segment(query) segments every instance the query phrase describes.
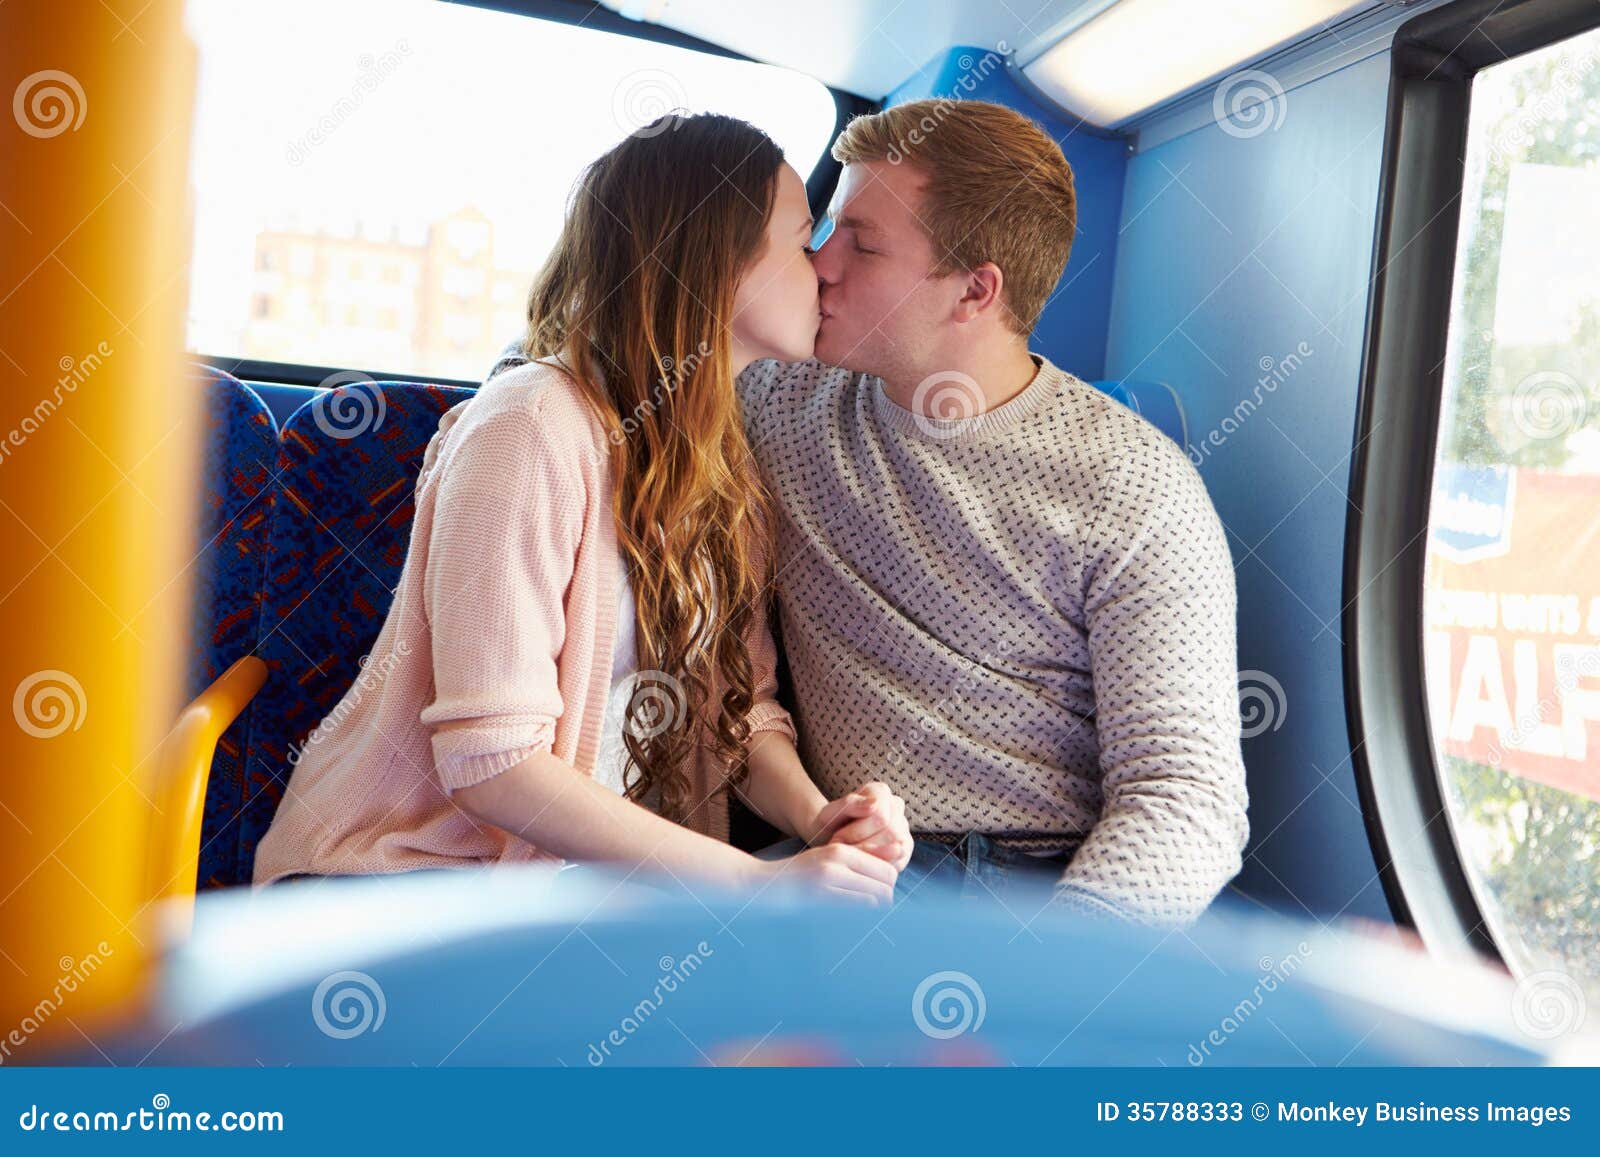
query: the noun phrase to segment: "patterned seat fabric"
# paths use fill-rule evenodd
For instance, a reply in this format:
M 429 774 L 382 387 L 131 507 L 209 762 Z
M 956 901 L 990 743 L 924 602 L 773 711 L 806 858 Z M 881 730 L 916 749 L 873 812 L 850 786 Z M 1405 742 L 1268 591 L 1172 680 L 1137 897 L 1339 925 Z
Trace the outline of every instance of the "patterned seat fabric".
M 383 624 L 407 554 L 414 511 L 414 487 L 428 443 L 445 411 L 473 395 L 467 388 L 363 382 L 342 386 L 299 408 L 282 431 L 279 491 L 269 534 L 257 652 L 268 666 L 267 680 L 254 705 L 234 859 L 236 883 L 250 882 L 256 847 L 272 821 L 292 768 L 290 755 L 352 685 Z
M 267 532 L 272 508 L 278 449 L 277 431 L 266 405 L 248 386 L 222 371 L 198 365 L 195 372 L 203 396 L 205 431 L 202 455 L 203 491 L 194 547 L 191 646 L 187 676 L 187 699 L 199 694 L 233 663 L 253 650 L 257 634 Z M 242 798 L 244 758 L 249 722 L 248 710 L 221 737 L 209 779 L 204 810 L 198 887 L 214 887 L 233 878 L 235 856 L 232 840 L 227 837 Z

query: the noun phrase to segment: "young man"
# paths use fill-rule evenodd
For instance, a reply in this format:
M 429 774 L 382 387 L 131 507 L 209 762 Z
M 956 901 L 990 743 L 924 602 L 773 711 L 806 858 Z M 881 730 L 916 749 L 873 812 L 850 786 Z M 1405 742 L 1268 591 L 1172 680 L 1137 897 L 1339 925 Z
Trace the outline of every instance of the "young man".
M 832 148 L 844 171 L 829 212 L 833 229 L 814 257 L 823 315 L 813 362 L 756 362 L 739 380 L 749 438 L 779 508 L 776 585 L 804 764 L 830 798 L 865 780 L 880 780 L 903 800 L 918 849 L 896 890 L 912 894 L 929 874 L 962 880 L 967 891 L 1005 891 L 1015 880 L 1049 880 L 1048 902 L 1160 926 L 1192 922 L 1238 871 L 1247 834 L 1245 778 L 1239 743 L 1234 572 L 1222 528 L 1202 482 L 1180 447 L 1131 412 L 1028 349 L 1028 337 L 1067 264 L 1076 219 L 1073 175 L 1059 147 L 1030 120 L 997 104 L 924 100 L 853 120 Z

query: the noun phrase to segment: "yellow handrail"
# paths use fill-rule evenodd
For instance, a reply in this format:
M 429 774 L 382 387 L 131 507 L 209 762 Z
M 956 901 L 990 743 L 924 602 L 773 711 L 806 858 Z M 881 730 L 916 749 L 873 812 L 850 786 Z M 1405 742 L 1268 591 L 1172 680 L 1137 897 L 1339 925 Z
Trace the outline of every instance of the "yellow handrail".
M 182 710 L 176 724 L 164 741 L 158 755 L 149 860 L 149 891 L 155 903 L 187 897 L 189 905 L 165 905 L 182 916 L 174 919 L 171 932 L 185 935 L 190 925 L 197 880 L 203 813 L 208 779 L 218 741 L 263 685 L 267 674 L 266 663 L 254 656 L 244 656 Z

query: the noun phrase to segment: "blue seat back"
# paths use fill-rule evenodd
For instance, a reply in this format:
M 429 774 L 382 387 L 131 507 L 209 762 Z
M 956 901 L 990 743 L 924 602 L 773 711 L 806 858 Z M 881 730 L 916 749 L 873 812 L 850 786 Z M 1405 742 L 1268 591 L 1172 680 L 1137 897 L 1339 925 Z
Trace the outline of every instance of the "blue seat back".
M 222 371 L 197 364 L 193 375 L 202 395 L 204 427 L 201 468 L 202 487 L 193 562 L 189 665 L 186 674 L 187 699 L 199 694 L 236 661 L 252 652 L 257 638 L 267 533 L 274 499 L 278 452 L 277 428 L 266 406 L 250 387 Z M 225 835 L 237 814 L 243 788 L 243 770 L 249 723 L 248 710 L 220 738 L 208 782 L 203 814 L 198 887 L 216 886 L 232 874 L 233 846 Z
M 1102 380 L 1088 383 L 1140 415 L 1170 437 L 1186 452 L 1189 448 L 1184 410 L 1175 390 L 1165 382 L 1133 380 L 1122 381 Z
M 249 736 L 234 858 L 234 883 L 249 883 L 257 845 L 271 823 L 290 773 L 289 754 L 330 711 L 353 683 L 383 624 L 406 558 L 414 512 L 414 487 L 428 443 L 445 411 L 473 394 L 468 389 L 400 383 L 361 382 L 337 387 L 300 406 L 282 430 L 279 490 L 268 538 L 262 609 L 255 652 L 268 666 L 267 682 L 256 699 Z
M 279 428 L 286 426 L 289 420 L 301 405 L 316 398 L 323 390 L 319 386 L 253 381 L 249 384 L 261 398 L 273 416 Z

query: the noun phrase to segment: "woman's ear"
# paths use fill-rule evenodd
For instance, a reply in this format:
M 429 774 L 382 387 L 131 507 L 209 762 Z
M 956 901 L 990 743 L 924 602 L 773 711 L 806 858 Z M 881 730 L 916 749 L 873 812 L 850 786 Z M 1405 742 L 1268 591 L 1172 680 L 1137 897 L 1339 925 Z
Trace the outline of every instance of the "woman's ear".
M 956 319 L 959 323 L 972 321 L 986 313 L 1004 308 L 1001 297 L 1004 279 L 1002 271 L 995 263 L 986 261 L 966 272 L 967 283 L 962 296 L 958 301 Z

